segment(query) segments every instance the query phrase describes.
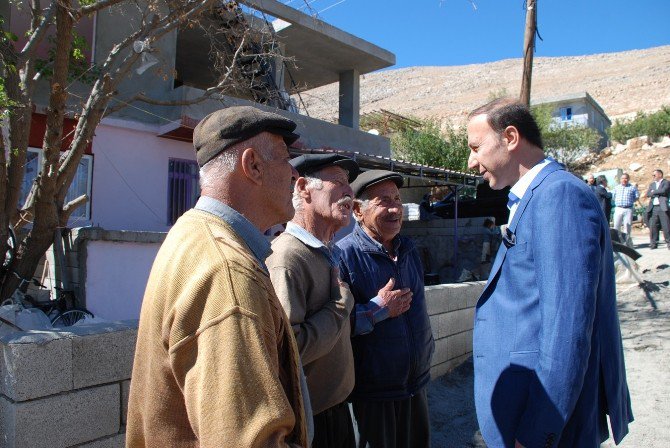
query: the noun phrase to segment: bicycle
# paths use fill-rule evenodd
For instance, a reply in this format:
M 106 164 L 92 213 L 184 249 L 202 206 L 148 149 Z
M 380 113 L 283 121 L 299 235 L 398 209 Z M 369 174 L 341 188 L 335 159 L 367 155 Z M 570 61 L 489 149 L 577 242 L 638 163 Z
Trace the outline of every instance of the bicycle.
M 0 305 L 16 305 L 16 312 L 26 309 L 38 309 L 46 316 L 53 327 L 60 328 L 70 326 L 83 319 L 95 317 L 93 313 L 83 307 L 79 306 L 74 290 L 67 288 L 68 283 L 64 265 L 64 254 L 62 238 L 67 234 L 57 232 L 54 241 L 55 265 L 60 271 L 61 283 L 62 287 L 54 286 L 55 298 L 45 301 L 41 301 L 26 292 L 31 283 L 40 289 L 46 289 L 42 283 L 36 278 L 29 279 L 21 278 L 19 285 L 10 298 Z M 12 249 L 7 251 L 3 268 L 5 275 L 12 274 L 18 277 L 16 272 L 6 270 L 15 255 L 14 250 L 16 246 L 16 235 L 10 226 L 8 246 Z M 4 318 L 0 318 L 0 322 L 9 325 L 15 329 L 23 330 L 18 326 Z

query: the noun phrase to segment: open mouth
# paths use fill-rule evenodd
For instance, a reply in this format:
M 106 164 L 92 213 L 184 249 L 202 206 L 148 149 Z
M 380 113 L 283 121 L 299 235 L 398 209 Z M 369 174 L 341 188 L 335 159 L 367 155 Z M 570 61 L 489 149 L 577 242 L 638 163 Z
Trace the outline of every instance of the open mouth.
M 350 212 L 352 208 L 352 201 L 351 197 L 347 196 L 346 196 L 337 201 L 337 206 L 349 212 Z

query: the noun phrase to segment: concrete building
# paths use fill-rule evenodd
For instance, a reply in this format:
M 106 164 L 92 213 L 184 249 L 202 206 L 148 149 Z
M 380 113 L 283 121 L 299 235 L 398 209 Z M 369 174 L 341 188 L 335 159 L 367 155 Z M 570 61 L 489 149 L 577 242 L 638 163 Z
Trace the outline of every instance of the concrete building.
M 279 113 L 295 121 L 301 138 L 290 149 L 295 155 L 315 150 L 335 151 L 354 157 L 365 168 L 392 169 L 406 176 L 405 200 L 421 188 L 441 184 L 477 186 L 477 176 L 391 160 L 389 139 L 359 130 L 359 79 L 361 75 L 393 65 L 396 59 L 392 53 L 275 0 L 246 0 L 243 12 L 219 11 L 206 19 L 207 26 L 242 26 L 272 34 L 272 41 L 281 51 L 281 56 L 254 63 L 255 81 L 263 81 L 226 95 L 214 94 L 206 101 L 191 104 L 216 82 L 212 69 L 209 41 L 199 27 L 176 30 L 151 45 L 153 50 L 120 86 L 109 106 L 128 100 L 139 92 L 163 102 L 185 102 L 189 105 L 170 106 L 133 102 L 103 120 L 82 160 L 68 200 L 87 193 L 90 200 L 71 215 L 69 228 L 82 228 L 71 233 L 66 257 L 71 286 L 80 300 L 99 317 L 116 320 L 137 318 L 147 277 L 154 257 L 166 232 L 182 213 L 193 206 L 199 194 L 198 170 L 192 145 L 192 130 L 204 116 L 223 107 L 245 104 Z M 114 44 L 138 28 L 139 15 L 135 8 L 113 7 L 98 13 L 93 19 L 82 24 L 78 31 L 92 45 L 87 56 L 91 61 L 102 62 Z M 339 123 L 332 123 L 311 118 L 300 110 L 294 99 L 300 92 L 339 81 Z M 37 88 L 24 190 L 26 196 L 40 167 L 41 147 L 46 127 L 45 110 L 48 99 L 48 83 L 41 83 Z M 86 85 L 73 83 L 69 99 L 72 113 L 79 110 L 90 89 Z M 9 25 L 16 35 L 22 36 L 28 19 L 24 11 L 11 10 Z M 67 147 L 76 123 L 74 119 L 65 119 L 63 148 Z M 49 272 L 49 278 L 56 278 L 56 272 Z M 62 286 L 54 279 L 50 286 Z
M 611 121 L 603 109 L 589 93 L 584 91 L 582 92 L 530 101 L 532 105 L 548 105 L 552 106 L 552 119 L 556 126 L 572 126 L 579 125 L 588 127 L 597 131 L 601 137 L 598 149 L 604 148 L 608 142 L 607 129 L 612 125 Z
M 390 52 L 274 0 L 247 1 L 234 14 L 227 10 L 219 11 L 206 19 L 214 27 L 235 21 L 238 25 L 271 34 L 283 57 L 265 61 L 261 75 L 255 75 L 263 81 L 264 92 L 239 89 L 227 95 L 214 95 L 206 101 L 186 106 L 164 106 L 134 102 L 102 121 L 82 162 L 71 192 L 71 198 L 87 193 L 90 199 L 86 206 L 73 212 L 70 227 L 95 226 L 110 230 L 166 231 L 181 213 L 192 206 L 198 194 L 197 169 L 191 141 L 193 128 L 205 115 L 220 108 L 238 104 L 250 104 L 275 111 L 296 121 L 301 138 L 295 145 L 299 148 L 327 148 L 389 157 L 390 145 L 388 139 L 359 131 L 359 76 L 395 64 L 395 56 Z M 109 105 L 114 106 L 140 92 L 159 101 L 190 100 L 200 96 L 215 83 L 209 43 L 200 28 L 185 28 L 172 32 L 153 44 L 145 71 L 133 70 Z M 115 43 L 138 28 L 139 14 L 135 7 L 112 7 L 104 10 L 77 29 L 90 44 L 88 59 L 100 64 Z M 332 82 L 340 82 L 340 118 L 337 124 L 314 119 L 300 113 L 290 96 Z M 24 190 L 26 195 L 39 169 L 41 146 L 45 128 L 44 112 L 48 101 L 48 83 L 41 83 L 37 88 Z M 13 9 L 8 20 L 10 29 L 21 37 L 27 27 L 27 11 Z M 76 111 L 88 93 L 87 85 L 74 84 L 69 98 L 72 112 Z M 74 120 L 66 120 L 64 135 L 68 136 L 75 124 Z

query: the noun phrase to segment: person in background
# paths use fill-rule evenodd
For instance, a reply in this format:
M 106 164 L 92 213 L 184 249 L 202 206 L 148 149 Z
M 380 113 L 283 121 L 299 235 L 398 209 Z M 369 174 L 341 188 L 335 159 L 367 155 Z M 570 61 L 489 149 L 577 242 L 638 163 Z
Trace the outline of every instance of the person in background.
M 607 181 L 604 175 L 599 175 L 596 180 L 596 184 L 592 190 L 598 199 L 600 205 L 606 218 L 609 224 L 609 220 L 611 212 L 611 205 L 612 195 L 607 189 Z
M 493 254 L 496 249 L 495 244 L 498 240 L 496 238 L 499 232 L 496 231 L 495 222 L 489 218 L 485 218 L 483 225 L 485 229 L 482 248 L 481 261 L 482 263 L 486 263 L 490 262 Z
M 596 185 L 596 180 L 593 174 L 589 174 L 587 178 L 587 184 L 590 188 L 595 189 Z
M 613 199 L 615 204 L 614 219 L 613 226 L 621 236 L 621 241 L 626 241 L 628 245 L 632 245 L 631 233 L 633 216 L 633 210 L 635 203 L 639 198 L 638 188 L 633 185 L 629 184 L 629 174 L 623 173 L 620 179 L 620 184 L 615 187 L 613 194 Z M 622 224 L 625 231 L 623 236 L 621 233 Z
M 650 184 L 646 193 L 649 200 L 646 210 L 648 224 L 650 231 L 650 249 L 656 249 L 659 237 L 659 224 L 663 231 L 666 246 L 670 249 L 670 220 L 668 216 L 668 197 L 670 194 L 670 182 L 663 178 L 663 173 L 659 168 L 653 171 L 653 180 Z

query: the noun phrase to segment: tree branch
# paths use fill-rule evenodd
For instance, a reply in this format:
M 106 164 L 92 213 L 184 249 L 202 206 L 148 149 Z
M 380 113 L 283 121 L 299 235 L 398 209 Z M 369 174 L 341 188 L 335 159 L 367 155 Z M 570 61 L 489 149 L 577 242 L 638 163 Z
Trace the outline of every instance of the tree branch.
M 89 200 L 88 195 L 84 194 L 69 202 L 63 206 L 62 210 L 59 215 L 59 226 L 64 228 L 67 224 L 72 213 L 80 206 L 85 204 Z
M 56 7 L 55 6 L 56 2 L 52 1 L 50 5 L 46 10 L 47 11 L 43 18 L 37 27 L 33 29 L 31 37 L 20 52 L 20 59 L 25 60 L 32 57 L 34 52 L 39 44 L 44 38 L 54 16 Z
M 100 0 L 93 4 L 80 7 L 76 14 L 82 16 L 90 15 L 96 12 L 101 10 L 115 5 L 126 0 Z

